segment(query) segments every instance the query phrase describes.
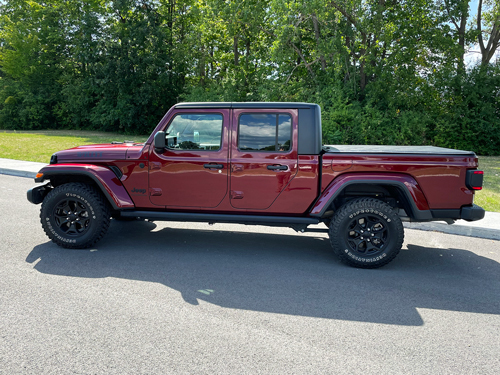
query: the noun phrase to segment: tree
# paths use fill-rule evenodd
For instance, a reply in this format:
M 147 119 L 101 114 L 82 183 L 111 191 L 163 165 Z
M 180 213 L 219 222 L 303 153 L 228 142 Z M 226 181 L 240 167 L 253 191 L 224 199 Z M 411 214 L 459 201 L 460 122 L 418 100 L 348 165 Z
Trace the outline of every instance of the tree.
M 67 9 L 64 1 L 54 1 L 49 3 L 19 0 L 13 0 L 3 5 L 0 20 L 0 68 L 2 72 L 3 78 L 0 82 L 0 103 L 5 104 L 0 109 L 0 119 L 2 123 L 20 126 L 30 129 L 39 128 L 52 128 L 57 122 L 56 108 L 61 99 L 61 78 L 67 68 L 68 50 L 66 35 L 67 27 Z
M 483 4 L 483 0 L 479 0 L 478 3 L 477 19 L 478 41 L 482 57 L 481 64 L 484 67 L 488 65 L 500 45 L 500 2 L 492 0 L 485 0 Z M 489 9 L 483 12 L 483 5 Z M 487 44 L 484 43 L 484 37 L 488 40 Z M 485 23 L 485 28 L 482 27 L 483 20 Z

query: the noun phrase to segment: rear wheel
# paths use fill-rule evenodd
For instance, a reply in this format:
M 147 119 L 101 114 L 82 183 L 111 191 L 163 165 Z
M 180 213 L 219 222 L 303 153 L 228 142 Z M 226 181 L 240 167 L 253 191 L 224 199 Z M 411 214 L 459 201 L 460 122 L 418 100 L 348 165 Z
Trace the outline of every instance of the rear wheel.
M 339 257 L 341 261 L 351 266 L 362 268 L 377 268 L 385 265 L 392 261 L 398 254 L 402 246 L 404 237 L 404 229 L 400 218 L 389 205 L 376 199 L 368 198 L 359 198 L 346 203 L 336 212 L 329 227 L 329 234 L 334 253 Z
M 88 185 L 83 183 L 68 183 L 57 187 L 50 191 L 43 201 L 40 216 L 43 229 L 49 238 L 58 245 L 67 248 L 87 248 L 93 245 L 101 239 L 107 231 L 110 223 L 110 211 L 109 206 L 100 192 Z

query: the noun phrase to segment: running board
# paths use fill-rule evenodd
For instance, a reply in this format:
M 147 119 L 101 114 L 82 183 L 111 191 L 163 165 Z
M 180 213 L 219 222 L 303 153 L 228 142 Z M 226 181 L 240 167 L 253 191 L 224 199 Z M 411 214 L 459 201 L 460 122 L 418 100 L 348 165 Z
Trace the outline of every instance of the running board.
M 233 223 L 257 225 L 276 226 L 290 226 L 296 228 L 293 226 L 299 226 L 304 228 L 308 225 L 321 223 L 318 218 L 302 217 L 263 216 L 243 215 L 217 214 L 205 213 L 162 212 L 154 211 L 121 211 L 120 214 L 123 217 L 136 217 L 153 220 L 164 221 L 204 222 L 211 224 L 216 223 Z
M 307 228 L 302 232 L 317 233 L 323 233 L 327 234 L 329 233 L 329 229 L 325 228 Z

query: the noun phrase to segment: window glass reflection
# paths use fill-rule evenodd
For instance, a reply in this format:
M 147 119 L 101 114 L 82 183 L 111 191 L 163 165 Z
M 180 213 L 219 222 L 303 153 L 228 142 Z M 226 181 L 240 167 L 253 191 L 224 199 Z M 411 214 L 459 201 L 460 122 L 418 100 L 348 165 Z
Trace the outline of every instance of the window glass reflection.
M 284 114 L 242 114 L 239 119 L 239 126 L 238 149 L 248 151 L 289 151 L 291 148 L 291 116 Z
M 169 148 L 183 150 L 217 150 L 221 149 L 223 117 L 221 114 L 180 114 L 173 119 L 166 132 L 166 142 Z

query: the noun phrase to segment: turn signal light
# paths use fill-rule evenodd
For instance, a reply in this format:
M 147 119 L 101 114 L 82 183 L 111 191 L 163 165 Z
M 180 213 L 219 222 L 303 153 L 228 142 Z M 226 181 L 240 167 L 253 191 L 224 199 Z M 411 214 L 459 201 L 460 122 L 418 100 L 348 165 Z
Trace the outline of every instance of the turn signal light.
M 37 179 L 43 177 L 43 173 L 37 173 L 36 177 Z

